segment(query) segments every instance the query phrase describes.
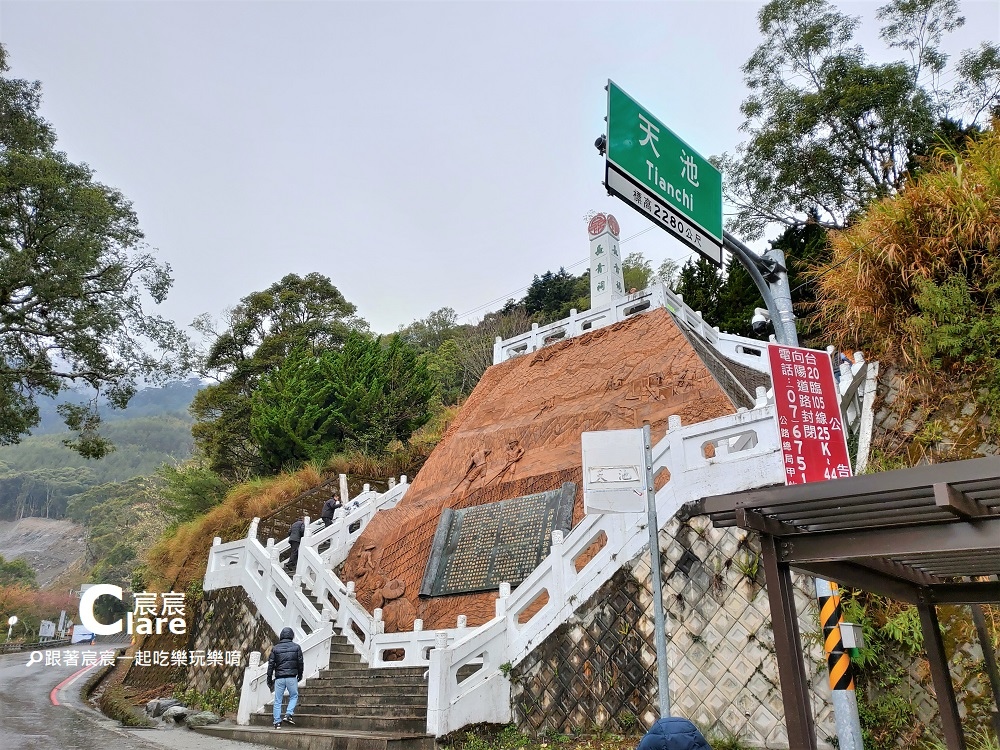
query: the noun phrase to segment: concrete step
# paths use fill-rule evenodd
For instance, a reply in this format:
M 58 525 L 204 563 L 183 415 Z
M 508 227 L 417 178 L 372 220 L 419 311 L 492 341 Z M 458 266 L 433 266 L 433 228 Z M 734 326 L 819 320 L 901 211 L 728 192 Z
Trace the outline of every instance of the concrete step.
M 295 719 L 297 728 L 308 729 L 328 729 L 353 732 L 395 732 L 406 735 L 418 735 L 426 732 L 426 718 L 412 718 L 378 717 L 330 716 L 313 715 L 296 711 Z M 251 726 L 272 727 L 272 715 L 268 714 L 252 714 Z
M 317 709 L 311 713 L 327 712 L 336 716 L 345 716 L 353 712 L 358 716 L 370 715 L 353 709 L 378 709 L 384 716 L 394 716 L 400 712 L 422 716 L 427 716 L 427 695 L 402 695 L 393 697 L 374 695 L 312 695 L 299 701 L 299 707 L 295 709 L 297 713 L 305 708 Z
M 332 642 L 330 647 L 331 653 L 348 654 L 356 655 L 360 660 L 360 657 L 352 644 L 349 643 L 345 638 L 343 643 Z
M 390 717 L 394 719 L 415 719 L 426 720 L 426 706 L 387 706 L 371 705 L 367 706 L 346 704 L 336 705 L 325 704 L 320 705 L 301 703 L 295 709 L 295 716 L 335 717 L 357 719 L 378 719 Z
M 341 691 L 330 693 L 319 693 L 311 690 L 301 692 L 298 706 L 306 706 L 346 708 L 357 707 L 378 707 L 384 710 L 400 708 L 415 708 L 426 711 L 427 703 L 427 695 L 388 695 L 384 694 L 368 695 L 359 695 L 353 691 Z
M 428 687 L 426 681 L 415 681 L 409 678 L 343 678 L 332 677 L 328 678 L 312 678 L 308 680 L 305 689 L 314 690 L 321 692 L 332 691 L 339 692 L 362 693 L 371 691 L 386 693 L 392 692 L 425 693 Z
M 422 681 L 428 669 L 427 667 L 395 668 L 383 668 L 373 669 L 364 664 L 357 666 L 346 666 L 333 669 L 320 670 L 319 679 L 331 677 L 346 677 L 350 678 L 367 676 L 372 679 L 404 678 L 413 678 Z
M 404 685 L 392 686 L 379 683 L 359 686 L 336 686 L 325 685 L 321 687 L 310 684 L 300 692 L 300 696 L 307 690 L 309 696 L 321 697 L 325 698 L 343 696 L 350 699 L 355 697 L 359 699 L 372 696 L 404 697 L 422 700 L 426 703 L 428 692 L 427 684 L 417 685 Z
M 223 724 L 203 727 L 194 730 L 204 735 L 292 750 L 435 750 L 434 738 L 424 734 L 409 734 L 394 732 L 368 732 L 283 726 L 279 731 L 267 726 L 240 726 Z
M 362 664 L 361 657 L 351 648 L 349 652 L 345 651 L 334 651 L 331 646 L 330 661 L 330 665 L 348 665 L 353 664 L 358 665 Z M 339 666 L 331 666 L 330 669 L 339 669 Z

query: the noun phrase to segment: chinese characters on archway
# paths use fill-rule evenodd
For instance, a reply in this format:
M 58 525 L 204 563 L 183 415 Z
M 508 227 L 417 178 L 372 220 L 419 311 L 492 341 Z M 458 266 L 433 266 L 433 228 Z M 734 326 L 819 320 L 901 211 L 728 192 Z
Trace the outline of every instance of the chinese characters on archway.
M 830 357 L 823 352 L 802 348 L 771 344 L 768 348 L 776 406 L 776 417 L 787 484 L 798 484 L 852 476 L 843 421 Z

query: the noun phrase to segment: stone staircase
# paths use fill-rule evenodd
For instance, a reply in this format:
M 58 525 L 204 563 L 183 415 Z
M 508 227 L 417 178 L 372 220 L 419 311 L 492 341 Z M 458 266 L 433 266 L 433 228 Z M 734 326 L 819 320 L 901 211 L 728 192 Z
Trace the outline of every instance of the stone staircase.
M 296 727 L 284 726 L 279 730 L 273 729 L 273 700 L 262 712 L 253 714 L 249 726 L 222 725 L 208 726 L 196 730 L 208 735 L 296 750 L 434 750 L 435 738 L 427 733 L 428 686 L 425 667 L 368 669 L 345 636 L 335 632 L 331 642 L 329 666 L 299 689 L 299 699 L 295 714 Z M 303 590 L 319 611 L 321 606 L 315 597 Z

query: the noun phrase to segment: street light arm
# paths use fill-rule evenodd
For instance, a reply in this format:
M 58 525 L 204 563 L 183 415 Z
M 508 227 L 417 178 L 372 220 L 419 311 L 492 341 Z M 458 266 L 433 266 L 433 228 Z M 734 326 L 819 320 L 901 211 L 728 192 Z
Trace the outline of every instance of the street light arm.
M 759 256 L 729 232 L 723 231 L 723 246 L 731 251 L 748 272 L 758 288 L 765 303 L 774 326 L 776 339 L 782 344 L 797 345 L 798 341 L 793 319 L 790 326 L 786 326 L 786 321 L 782 314 L 771 288 L 761 271 L 762 266 L 777 280 L 783 280 L 787 289 L 787 276 L 783 265 L 772 259 L 765 259 Z

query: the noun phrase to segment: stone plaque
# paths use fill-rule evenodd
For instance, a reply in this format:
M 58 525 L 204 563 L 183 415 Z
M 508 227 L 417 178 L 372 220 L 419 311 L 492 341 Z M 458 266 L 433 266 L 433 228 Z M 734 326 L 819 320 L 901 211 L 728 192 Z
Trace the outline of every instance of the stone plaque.
M 566 482 L 558 489 L 459 510 L 444 509 L 438 524 L 420 592 L 422 597 L 496 590 L 503 581 L 514 587 L 521 583 L 550 552 L 552 531 L 558 530 L 568 533 L 572 526 L 572 517 L 576 488 L 574 483 Z

